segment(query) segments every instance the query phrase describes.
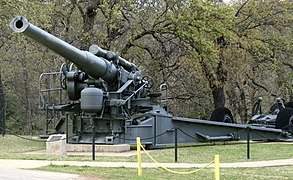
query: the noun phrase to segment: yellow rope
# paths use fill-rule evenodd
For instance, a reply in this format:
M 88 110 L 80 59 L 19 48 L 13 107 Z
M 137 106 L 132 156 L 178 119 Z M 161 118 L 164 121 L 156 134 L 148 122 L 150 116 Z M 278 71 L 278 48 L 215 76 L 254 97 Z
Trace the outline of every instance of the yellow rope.
M 144 147 L 140 144 L 140 145 L 144 152 L 148 155 L 150 159 L 156 163 L 163 169 L 172 173 L 179 174 L 190 174 L 203 170 L 203 169 L 208 167 L 209 166 L 214 163 L 214 160 L 207 165 L 198 169 L 192 171 L 186 172 L 180 172 L 169 169 L 166 167 L 162 165 L 158 162 L 146 151 Z

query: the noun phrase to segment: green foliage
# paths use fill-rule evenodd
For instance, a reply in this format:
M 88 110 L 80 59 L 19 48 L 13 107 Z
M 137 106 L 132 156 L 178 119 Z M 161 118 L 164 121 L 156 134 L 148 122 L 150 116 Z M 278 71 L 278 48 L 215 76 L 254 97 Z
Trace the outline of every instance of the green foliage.
M 173 27 L 174 25 L 175 32 L 187 45 L 192 47 L 194 52 L 200 56 L 203 56 L 207 58 L 207 60 L 218 60 L 218 53 L 214 43 L 216 39 L 222 36 L 226 37 L 228 41 L 232 41 L 233 33 L 230 31 L 233 27 L 233 10 L 228 6 L 220 6 L 207 2 L 193 1 L 190 5 L 179 10 L 178 13 L 174 14 L 173 20 L 174 22 Z

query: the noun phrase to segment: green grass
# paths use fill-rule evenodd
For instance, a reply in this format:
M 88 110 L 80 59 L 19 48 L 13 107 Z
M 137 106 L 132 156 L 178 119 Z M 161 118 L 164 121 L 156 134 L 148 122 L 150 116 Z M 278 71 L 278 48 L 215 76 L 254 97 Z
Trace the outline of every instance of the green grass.
M 247 147 L 245 143 L 233 142 L 228 143 L 206 144 L 198 144 L 187 147 L 180 147 L 178 150 L 178 163 L 208 163 L 213 159 L 215 154 L 220 154 L 220 162 L 236 162 L 255 161 L 293 158 L 293 143 L 255 143 L 251 144 L 251 159 L 247 161 Z M 128 168 L 103 168 L 83 166 L 84 167 L 68 166 L 61 166 L 51 165 L 46 167 L 38 168 L 39 170 L 74 173 L 89 176 L 93 176 L 93 178 L 112 179 L 198 179 L 213 179 L 213 169 L 211 168 L 205 169 L 195 174 L 185 175 L 181 175 L 173 174 L 159 168 L 151 168 L 143 169 L 143 176 L 138 178 L 136 169 Z M 44 160 L 92 161 L 91 153 L 87 156 L 69 156 L 65 157 L 59 156 L 33 155 L 27 155 L 22 153 L 39 150 L 45 150 L 45 143 L 43 142 L 30 141 L 13 136 L 6 135 L 5 137 L 0 136 L 0 159 L 21 159 Z M 280 166 L 282 167 L 250 168 L 221 168 L 221 179 L 244 179 L 292 179 L 293 175 L 293 166 Z M 153 157 L 160 162 L 170 163 L 174 162 L 174 148 L 170 148 L 153 150 L 148 150 Z M 132 162 L 136 162 L 136 155 L 128 157 L 96 157 L 96 161 Z M 151 162 L 151 161 L 144 152 L 142 156 L 142 162 Z M 190 171 L 190 169 L 178 169 L 178 171 Z M 34 139 L 36 138 L 28 137 L 26 138 L 30 138 Z
M 206 163 L 213 159 L 215 154 L 219 154 L 221 162 L 240 162 L 247 161 L 247 146 L 244 142 L 244 144 L 231 144 L 225 145 L 221 144 L 208 146 L 206 145 L 197 145 L 192 147 L 180 148 L 178 150 L 178 162 L 191 163 Z M 249 161 L 269 160 L 293 158 L 293 154 L 292 147 L 293 149 L 293 144 L 285 144 L 281 143 L 273 144 L 269 143 L 265 144 L 264 143 L 260 144 L 251 144 L 250 148 L 251 152 L 250 155 L 251 157 Z M 159 159 L 161 163 L 162 162 L 170 162 L 174 161 L 174 149 L 160 149 L 162 150 L 157 150 L 153 152 L 151 150 L 151 154 L 155 159 Z M 149 159 L 144 153 L 142 156 L 142 161 L 149 161 Z
M 46 148 L 46 146 L 45 142 L 38 142 L 38 139 L 35 137 L 25 136 L 24 138 L 32 139 L 30 140 L 23 139 L 15 136 L 8 135 L 3 136 L 0 136 L 0 154 L 6 153 L 11 154 L 21 153 L 26 152 L 34 151 L 44 149 Z
M 184 179 L 193 179 L 197 180 L 212 179 L 214 178 L 214 171 L 212 168 L 204 169 L 194 174 L 182 175 L 170 173 L 160 168 L 146 168 L 142 170 L 142 176 L 138 177 L 137 173 L 137 169 L 129 168 L 107 168 L 89 167 L 59 166 L 52 165 L 45 167 L 37 169 L 39 170 L 51 171 L 58 172 L 64 172 L 78 174 L 95 177 L 103 179 L 144 179 L 148 180 L 159 179 L 167 179 L 171 180 Z M 220 178 L 228 180 L 256 180 L 266 180 L 270 179 L 279 180 L 292 179 L 293 174 L 292 170 L 293 166 L 283 166 L 281 167 L 273 167 L 251 168 L 224 168 L 220 169 Z M 175 169 L 178 171 L 190 171 L 190 169 Z
M 256 161 L 265 160 L 286 159 L 293 158 L 293 143 L 253 143 L 250 147 L 251 151 L 250 156 L 251 156 L 250 160 L 247 160 L 247 147 L 246 143 L 240 143 L 230 142 L 225 144 L 219 142 L 217 145 L 209 144 L 199 144 L 188 147 L 180 147 L 178 150 L 178 163 L 208 163 L 213 159 L 215 154 L 220 154 L 220 162 L 233 162 Z M 59 156 L 55 156 L 24 154 L 22 153 L 45 149 L 45 143 L 41 142 L 31 141 L 8 135 L 4 137 L 0 136 L 0 158 L 5 159 L 19 159 L 42 160 L 52 160 L 75 161 L 92 161 L 91 153 L 87 156 L 69 156 L 65 157 Z M 165 148 L 167 149 L 148 150 L 153 158 L 161 162 L 174 162 L 174 148 Z M 136 155 L 128 157 L 115 157 L 97 156 L 95 161 L 133 162 L 136 162 Z M 142 157 L 142 162 L 151 162 L 148 156 L 143 152 Z

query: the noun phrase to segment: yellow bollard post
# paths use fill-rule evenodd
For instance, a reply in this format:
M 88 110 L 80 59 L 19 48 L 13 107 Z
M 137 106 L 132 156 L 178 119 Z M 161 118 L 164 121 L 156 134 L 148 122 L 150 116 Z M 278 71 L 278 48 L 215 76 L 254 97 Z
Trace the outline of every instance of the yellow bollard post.
M 219 155 L 215 155 L 215 160 L 214 164 L 215 162 L 214 168 L 215 166 L 214 175 L 214 179 L 216 180 L 220 180 L 220 170 L 219 159 Z
M 142 172 L 141 159 L 141 150 L 140 143 L 141 145 L 140 141 L 140 137 L 138 137 L 136 138 L 137 146 L 137 154 L 138 168 L 138 176 L 142 176 Z

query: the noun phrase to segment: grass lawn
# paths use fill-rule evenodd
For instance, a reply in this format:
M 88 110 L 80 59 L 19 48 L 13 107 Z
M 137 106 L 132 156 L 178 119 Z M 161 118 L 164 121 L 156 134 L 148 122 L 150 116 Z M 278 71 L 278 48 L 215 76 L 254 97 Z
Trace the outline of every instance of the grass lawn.
M 178 150 L 178 163 L 208 163 L 213 159 L 215 154 L 220 154 L 220 162 L 233 162 L 256 161 L 265 160 L 286 159 L 293 158 L 293 143 L 257 143 L 251 144 L 250 160 L 247 160 L 247 147 L 246 143 L 240 143 L 230 142 L 228 143 L 217 143 L 216 145 L 210 144 L 199 144 L 188 147 L 180 147 Z M 7 135 L 4 137 L 0 136 L 0 158 L 5 159 L 20 159 L 43 160 L 66 160 L 91 161 L 91 155 L 87 156 L 69 156 L 65 157 L 41 155 L 28 155 L 22 153 L 32 151 L 41 150 L 46 148 L 44 142 L 30 141 L 13 136 Z M 164 163 L 174 162 L 174 148 L 167 148 L 165 149 L 149 150 L 150 154 L 158 161 Z M 95 161 L 134 162 L 136 162 L 136 156 L 124 157 L 114 157 L 98 156 Z M 142 154 L 142 162 L 152 162 L 146 154 Z
M 85 166 L 81 167 L 67 166 L 59 166 L 52 165 L 45 167 L 37 169 L 42 170 L 58 172 L 64 172 L 85 175 L 103 179 L 147 179 L 151 180 L 158 179 L 170 179 L 174 180 L 181 179 L 193 179 L 197 180 L 214 179 L 214 170 L 211 168 L 203 170 L 193 174 L 183 175 L 173 174 L 166 171 L 160 168 L 146 168 L 142 170 L 142 175 L 140 178 L 137 174 L 137 169 L 129 168 L 105 168 L 89 167 Z M 233 180 L 270 180 L 268 179 L 277 180 L 288 180 L 292 179 L 293 175 L 293 166 L 283 166 L 281 167 L 243 168 L 224 168 L 220 169 L 220 179 Z M 175 169 L 181 171 L 190 171 L 190 169 Z
M 228 142 L 230 143 L 204 144 L 199 144 L 188 147 L 180 147 L 178 150 L 178 163 L 208 163 L 213 159 L 215 154 L 220 154 L 220 162 L 238 162 L 255 161 L 293 158 L 293 143 L 255 143 L 251 144 L 251 159 L 247 161 L 247 147 L 245 143 Z M 51 166 L 39 168 L 39 170 L 74 173 L 106 179 L 177 179 L 181 178 L 188 179 L 213 179 L 213 168 L 205 169 L 195 174 L 181 175 L 173 174 L 159 168 L 153 168 L 143 169 L 143 176 L 138 178 L 136 169 L 122 168 L 102 168 L 83 166 L 84 167 L 62 166 L 49 165 Z M 22 159 L 45 160 L 62 160 L 91 161 L 92 157 L 91 156 L 69 156 L 65 157 L 40 155 L 27 155 L 22 153 L 45 149 L 45 142 L 30 141 L 13 136 L 7 135 L 4 137 L 0 136 L 0 159 Z M 283 166 L 281 167 L 255 168 L 221 168 L 221 179 L 292 179 L 293 175 L 293 166 Z M 167 148 L 165 149 L 152 150 L 148 151 L 157 161 L 170 163 L 174 162 L 174 148 Z M 136 155 L 128 157 L 96 157 L 96 161 L 132 162 L 136 162 Z M 152 162 L 146 154 L 142 154 L 142 162 Z M 181 169 L 177 171 L 191 171 L 186 169 Z M 27 137 L 28 138 L 35 140 L 35 138 Z

